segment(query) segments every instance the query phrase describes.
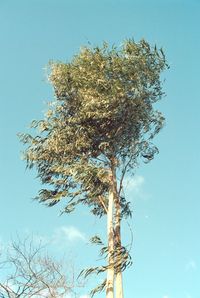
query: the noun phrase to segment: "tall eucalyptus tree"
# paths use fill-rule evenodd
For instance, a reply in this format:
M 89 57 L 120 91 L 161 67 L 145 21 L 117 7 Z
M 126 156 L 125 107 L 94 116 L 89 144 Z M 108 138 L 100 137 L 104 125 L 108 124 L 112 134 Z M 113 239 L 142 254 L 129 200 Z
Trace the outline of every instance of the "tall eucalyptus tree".
M 21 134 L 21 139 L 27 146 L 24 153 L 28 168 L 35 167 L 42 183 L 48 187 L 40 190 L 37 198 L 39 202 L 43 202 L 50 206 L 57 205 L 64 197 L 67 201 L 64 212 L 72 212 L 78 204 L 86 204 L 94 215 L 107 217 L 107 245 L 101 250 L 107 254 L 107 264 L 101 267 L 91 268 L 83 272 L 87 275 L 92 272 L 101 272 L 107 271 L 107 278 L 104 283 L 96 288 L 93 292 L 106 288 L 106 298 L 114 298 L 114 287 L 117 298 L 123 298 L 122 272 L 127 266 L 129 261 L 128 252 L 121 242 L 121 219 L 131 214 L 129 204 L 121 194 L 123 189 L 123 181 L 126 174 L 134 169 L 141 158 L 147 161 L 152 159 L 158 150 L 152 143 L 153 138 L 163 126 L 164 118 L 160 112 L 154 109 L 153 105 L 163 96 L 160 74 L 168 66 L 162 49 L 152 48 L 144 39 L 137 43 L 130 39 L 125 41 L 120 48 L 110 47 L 105 43 L 100 47 L 84 47 L 69 63 L 51 62 L 49 68 L 49 80 L 54 89 L 55 99 L 51 104 L 43 120 L 32 122 L 32 127 L 40 133 L 32 134 Z M 101 238 L 95 236 L 92 241 L 102 244 Z

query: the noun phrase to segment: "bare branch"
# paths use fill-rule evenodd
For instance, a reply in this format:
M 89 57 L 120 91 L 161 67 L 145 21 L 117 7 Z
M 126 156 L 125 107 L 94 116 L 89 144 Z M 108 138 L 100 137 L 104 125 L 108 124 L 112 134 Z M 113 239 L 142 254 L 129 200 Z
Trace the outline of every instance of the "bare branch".
M 6 277 L 0 281 L 0 298 L 14 298 L 49 297 L 53 298 L 60 297 L 64 297 L 68 293 L 72 293 L 75 287 L 74 271 L 72 277 L 72 282 L 68 281 L 66 274 L 64 274 L 64 268 L 61 262 L 56 261 L 42 251 L 45 247 L 40 244 L 36 247 L 33 245 L 33 241 L 27 238 L 22 242 L 19 238 L 17 242 L 12 242 L 11 248 L 8 250 L 6 259 L 1 263 L 10 266 L 5 268 L 8 272 Z

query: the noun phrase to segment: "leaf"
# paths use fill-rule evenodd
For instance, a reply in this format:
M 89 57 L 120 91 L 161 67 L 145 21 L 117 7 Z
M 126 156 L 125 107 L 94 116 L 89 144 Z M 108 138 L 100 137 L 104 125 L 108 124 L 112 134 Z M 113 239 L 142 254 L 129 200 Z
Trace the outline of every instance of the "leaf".
M 94 236 L 90 239 L 90 242 L 93 244 L 103 245 L 103 243 L 100 238 L 100 237 L 96 235 Z

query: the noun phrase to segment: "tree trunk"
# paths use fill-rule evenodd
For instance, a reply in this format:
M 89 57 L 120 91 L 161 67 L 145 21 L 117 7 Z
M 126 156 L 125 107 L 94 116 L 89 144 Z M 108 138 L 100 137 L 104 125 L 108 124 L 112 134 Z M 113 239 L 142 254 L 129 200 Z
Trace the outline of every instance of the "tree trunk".
M 106 298 L 114 298 L 114 258 L 113 254 L 114 248 L 114 243 L 113 224 L 113 211 L 114 199 L 113 190 L 114 189 L 110 188 L 108 199 L 108 204 L 107 223 L 107 227 L 108 247 L 108 266 L 107 273 L 106 292 Z
M 116 298 L 123 298 L 123 284 L 121 266 L 122 261 L 121 252 L 122 245 L 121 244 L 121 211 L 120 198 L 117 191 L 117 186 L 116 171 L 115 166 L 113 163 L 112 170 L 112 177 L 113 191 L 114 197 L 115 215 L 114 213 L 115 219 L 115 237 L 114 242 L 116 254 L 115 255 L 115 276 L 116 294 Z
M 122 277 L 122 273 L 121 271 L 117 273 L 116 276 L 116 281 L 115 279 L 116 285 L 116 298 L 122 298 L 124 297 L 123 292 L 123 284 Z
M 121 214 L 120 206 L 119 202 L 116 202 L 115 207 L 116 207 L 115 224 L 115 248 L 117 252 L 115 262 L 117 266 L 116 269 L 116 281 L 115 279 L 116 285 L 116 298 L 123 298 L 123 284 L 122 277 L 121 264 L 122 260 L 121 253 Z M 116 201 L 119 201 L 118 197 Z
M 117 250 L 116 261 L 115 259 L 116 267 L 116 278 L 115 282 L 116 288 L 116 298 L 123 298 L 123 289 L 122 276 L 121 265 L 122 261 L 121 252 L 121 236 L 120 225 L 121 221 L 120 214 L 120 204 L 119 206 L 116 202 L 116 216 L 115 221 L 116 219 L 115 230 L 115 249 Z

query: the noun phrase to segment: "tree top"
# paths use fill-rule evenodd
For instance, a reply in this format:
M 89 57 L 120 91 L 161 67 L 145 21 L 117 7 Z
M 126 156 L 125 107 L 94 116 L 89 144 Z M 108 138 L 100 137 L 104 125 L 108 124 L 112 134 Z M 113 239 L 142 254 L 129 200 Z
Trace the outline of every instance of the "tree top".
M 163 126 L 164 118 L 160 112 L 155 110 L 153 105 L 163 97 L 160 75 L 163 70 L 168 67 L 163 50 L 151 47 L 144 39 L 137 43 L 131 39 L 125 41 L 120 48 L 114 46 L 110 48 L 106 42 L 100 47 L 83 47 L 77 55 L 69 62 L 50 62 L 49 67 L 49 80 L 54 89 L 55 99 L 50 105 L 44 119 L 39 121 L 33 121 L 32 128 L 39 128 L 39 135 L 21 134 L 22 141 L 28 145 L 25 151 L 25 157 L 28 167 L 36 167 L 42 183 L 51 185 L 52 190 L 42 189 L 38 197 L 40 201 L 50 202 L 49 206 L 55 204 L 63 197 L 68 196 L 71 200 L 69 211 L 73 210 L 76 203 L 83 202 L 92 207 L 93 213 L 102 214 L 99 201 L 100 196 L 106 206 L 105 195 L 108 191 L 110 170 L 113 166 L 122 172 L 134 167 L 139 157 L 143 157 L 147 160 L 151 160 L 158 149 L 151 143 L 153 138 Z M 79 198 L 75 202 L 74 198 Z

